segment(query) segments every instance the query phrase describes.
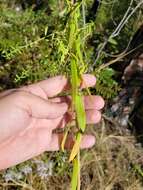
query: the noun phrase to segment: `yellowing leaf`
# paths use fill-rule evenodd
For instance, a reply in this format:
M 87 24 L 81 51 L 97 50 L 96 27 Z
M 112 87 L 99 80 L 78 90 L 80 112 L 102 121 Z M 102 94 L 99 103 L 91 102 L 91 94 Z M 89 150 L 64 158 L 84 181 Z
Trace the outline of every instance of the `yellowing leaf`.
M 75 157 L 78 153 L 80 148 L 80 143 L 82 138 L 82 134 L 80 133 L 78 133 L 76 139 L 75 143 L 73 147 L 70 155 L 69 162 L 71 162 Z
M 67 130 L 64 135 L 63 140 L 62 138 L 61 148 L 63 152 L 64 150 L 64 148 L 67 137 L 68 133 L 68 130 Z

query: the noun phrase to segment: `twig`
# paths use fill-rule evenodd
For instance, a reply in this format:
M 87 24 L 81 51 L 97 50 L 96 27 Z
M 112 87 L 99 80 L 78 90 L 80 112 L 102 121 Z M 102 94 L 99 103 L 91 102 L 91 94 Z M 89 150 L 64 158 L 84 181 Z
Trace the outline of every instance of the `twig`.
M 128 52 L 125 51 L 120 54 L 119 55 L 117 58 L 110 61 L 105 64 L 101 65 L 98 69 L 97 67 L 97 71 L 99 71 L 115 63 L 125 57 L 139 48 L 143 46 L 143 44 L 142 44 L 137 47 Z
M 132 8 L 131 7 L 133 3 L 134 0 L 131 0 L 130 3 L 130 4 L 127 10 L 124 15 L 119 24 L 116 28 L 103 44 L 99 50 L 96 58 L 92 66 L 93 67 L 95 66 L 97 61 L 100 57 L 103 51 L 109 40 L 110 39 L 115 37 L 119 35 L 120 33 L 120 32 L 125 25 L 133 14 L 136 12 L 139 7 L 143 4 L 143 0 L 139 2 L 136 6 L 131 12 L 129 15 L 129 13 Z
M 126 12 L 123 18 L 116 29 L 111 35 L 110 38 L 112 38 L 118 36 L 120 32 L 124 26 L 128 21 L 130 18 L 136 11 L 143 3 L 143 0 L 133 9 L 129 15 L 128 14 L 131 9 L 132 3 L 133 5 L 133 0 L 131 0 L 129 7 Z
M 125 23 L 127 16 L 129 13 L 132 7 L 133 1 L 135 0 L 131 0 L 129 6 L 122 19 L 117 27 L 114 31 L 110 36 L 110 38 L 116 37 L 119 33 L 125 24 Z
M 103 50 L 104 50 L 105 47 L 108 42 L 109 38 L 107 39 L 106 39 L 99 50 L 96 58 L 92 66 L 92 70 L 93 68 L 96 64 L 97 60 L 99 59 L 101 55 Z

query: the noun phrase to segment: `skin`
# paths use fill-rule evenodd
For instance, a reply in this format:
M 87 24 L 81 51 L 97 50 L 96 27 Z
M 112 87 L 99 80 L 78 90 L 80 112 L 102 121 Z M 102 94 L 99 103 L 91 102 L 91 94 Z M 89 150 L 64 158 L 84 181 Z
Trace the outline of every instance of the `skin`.
M 17 89 L 11 90 L 6 91 L 0 94 L 0 170 L 5 169 L 25 161 L 38 155 L 46 151 L 56 151 L 60 149 L 60 145 L 62 134 L 53 133 L 55 129 L 65 127 L 68 122 L 72 119 L 74 124 L 74 118 L 71 118 L 71 115 L 68 110 L 71 101 L 69 97 L 58 97 L 58 94 L 64 91 L 67 91 L 70 87 L 67 79 L 63 76 L 58 76 L 40 82 Z M 87 124 L 94 124 L 99 122 L 101 117 L 100 111 L 103 107 L 104 103 L 103 99 L 99 96 L 85 96 L 84 99 L 87 120 Z M 95 137 L 91 135 L 85 135 L 82 141 L 81 148 L 89 148 L 93 146 L 95 142 Z M 95 76 L 87 74 L 83 76 L 84 84 L 83 82 L 82 89 L 85 83 L 87 88 L 88 87 L 94 86 L 96 81 Z M 69 135 L 66 143 L 66 147 L 69 148 L 73 145 L 73 139 L 71 135 Z

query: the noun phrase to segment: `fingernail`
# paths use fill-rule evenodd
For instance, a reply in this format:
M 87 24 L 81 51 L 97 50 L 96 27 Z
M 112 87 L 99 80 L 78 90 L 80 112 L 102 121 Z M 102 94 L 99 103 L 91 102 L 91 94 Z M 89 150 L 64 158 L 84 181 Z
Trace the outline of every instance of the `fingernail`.
M 88 141 L 89 148 L 90 147 L 92 147 L 95 143 L 95 137 L 93 136 L 91 136 Z
M 97 96 L 98 100 L 97 99 L 98 109 L 102 109 L 104 107 L 105 103 L 102 97 L 101 96 Z

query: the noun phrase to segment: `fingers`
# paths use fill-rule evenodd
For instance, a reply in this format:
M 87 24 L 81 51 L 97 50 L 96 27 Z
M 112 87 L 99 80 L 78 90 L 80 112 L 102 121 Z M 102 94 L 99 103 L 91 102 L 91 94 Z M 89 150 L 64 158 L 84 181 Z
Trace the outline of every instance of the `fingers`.
M 38 96 L 33 95 L 28 93 L 21 94 L 21 97 L 24 96 L 25 96 L 24 101 L 23 99 L 18 102 L 21 104 L 21 105 L 29 114 L 30 115 L 36 118 L 43 119 L 55 119 L 62 116 L 64 119 L 65 117 L 65 126 L 71 117 L 66 117 L 67 114 L 68 116 L 67 110 L 68 112 L 68 103 L 65 102 L 65 98 L 67 97 L 64 97 L 64 101 L 63 102 L 62 97 L 59 99 L 60 98 L 54 99 L 53 103 L 51 100 L 51 102 L 47 100 L 43 99 Z M 98 96 L 86 96 L 84 100 L 85 103 L 86 115 L 87 124 L 95 124 L 99 122 L 101 118 L 101 115 L 99 111 L 103 106 L 104 104 L 104 102 L 102 98 Z M 65 113 L 67 113 L 66 115 L 64 116 Z
M 46 96 L 51 97 L 55 96 L 63 91 L 68 90 L 70 89 L 70 85 L 69 82 L 66 77 L 62 76 L 56 76 L 40 82 L 30 85 L 27 87 L 23 87 L 22 89 L 30 92 L 34 94 L 42 97 L 46 95 Z M 94 86 L 96 82 L 96 78 L 92 75 L 88 74 L 84 74 L 83 77 L 83 82 L 81 86 L 82 86 L 82 88 L 90 87 Z
M 11 140 L 6 142 L 4 147 L 0 145 L 0 170 L 3 169 L 10 167 L 25 161 L 44 152 L 45 151 L 50 147 L 49 142 L 49 140 L 51 136 L 49 133 L 49 129 L 32 129 L 21 135 L 14 136 L 10 139 Z
M 64 118 L 63 116 L 53 120 L 43 119 L 39 119 L 37 120 L 35 128 L 46 128 L 50 130 L 56 129 L 59 128 L 63 128 L 67 126 L 67 123 L 71 122 L 70 123 L 71 126 L 75 126 L 75 124 L 76 124 L 74 119 L 71 115 L 67 113 L 67 114 L 64 115 Z M 86 113 L 86 124 L 96 124 L 100 121 L 101 117 L 101 113 L 99 111 L 95 110 L 87 110 Z
M 3 146 L 1 147 L 0 145 L 0 170 L 10 167 L 25 161 L 34 157 L 44 152 L 45 151 L 55 151 L 60 149 L 61 140 L 63 135 L 62 136 L 57 134 L 49 134 L 49 129 L 32 129 L 30 130 L 22 136 L 15 136 Z M 92 147 L 95 143 L 95 137 L 91 135 L 85 135 L 82 140 L 81 147 L 82 148 L 88 148 Z M 69 149 L 73 147 L 74 141 L 71 135 L 69 135 L 66 142 L 66 148 Z
M 85 96 L 84 98 L 84 102 L 86 113 L 86 124 L 95 124 L 99 122 L 101 118 L 101 114 L 99 110 L 103 108 L 104 106 L 104 99 L 103 101 L 102 97 L 98 96 Z M 71 97 L 67 96 L 69 97 L 62 97 L 52 98 L 51 101 L 54 102 L 67 102 L 67 104 L 71 105 Z M 71 119 L 67 119 L 69 120 L 67 121 L 72 120 L 71 125 L 75 125 L 75 113 L 71 114 L 72 113 L 67 113 L 65 116 L 65 117 L 69 115 L 69 117 L 66 117 Z M 63 127 L 65 126 L 63 125 L 62 125 Z M 66 121 L 65 124 L 66 126 Z
M 13 92 L 17 90 L 15 89 L 11 89 L 9 90 L 5 90 L 5 91 L 0 93 L 0 98 L 4 97 L 5 96 L 9 95 Z
M 58 103 L 60 104 L 55 103 L 51 103 L 47 101 L 42 100 L 42 99 L 40 100 L 39 98 L 35 98 L 35 100 L 33 100 L 30 102 L 29 103 L 32 114 L 33 117 L 37 118 L 54 119 L 59 117 L 65 114 L 68 108 L 67 104 L 65 103 Z
M 86 113 L 86 123 L 89 124 L 96 124 L 100 122 L 101 118 L 101 113 L 99 111 L 95 110 L 88 110 Z
M 82 78 L 83 81 L 81 87 L 81 88 L 85 88 L 94 86 L 96 83 L 96 79 L 94 75 L 88 74 L 83 74 L 83 80 Z
M 56 151 L 60 149 L 61 147 L 62 137 L 63 139 L 63 134 L 53 134 L 52 136 L 52 140 L 50 144 L 50 151 Z M 80 148 L 84 149 L 82 148 L 91 148 L 95 143 L 95 137 L 91 135 L 84 135 L 82 139 L 82 141 L 80 147 Z M 72 148 L 74 143 L 74 139 L 72 135 L 68 135 L 65 145 L 65 149 L 70 149 Z
M 36 118 L 45 119 L 54 119 L 64 115 L 67 111 L 68 109 L 68 105 L 65 103 L 54 103 L 44 99 L 38 96 L 36 96 L 32 94 L 25 92 L 21 92 L 23 91 L 16 93 L 15 94 L 19 95 L 15 97 L 19 97 L 19 101 L 17 103 L 18 106 L 24 110 L 31 116 Z
M 86 124 L 96 124 L 100 122 L 101 118 L 101 113 L 97 110 L 87 110 L 86 113 Z M 75 126 L 76 124 L 75 120 L 73 119 L 71 123 L 71 126 Z
M 55 76 L 57 77 L 53 77 L 46 80 L 41 81 L 35 84 L 29 85 L 28 88 L 32 93 L 33 91 L 37 94 L 41 95 L 42 94 L 42 90 L 46 95 L 47 97 L 51 97 L 56 95 L 67 89 L 68 83 L 68 81 L 66 77 L 64 76 Z
M 84 105 L 86 110 L 91 109 L 101 110 L 104 106 L 104 101 L 102 97 L 101 96 L 93 95 L 91 96 L 84 96 Z M 71 103 L 71 98 L 70 96 L 66 96 L 64 97 L 58 97 L 50 99 L 51 102 L 55 102 L 58 103 L 63 102 L 67 102 L 68 105 L 72 104 Z
M 92 109 L 101 110 L 104 106 L 104 101 L 102 97 L 100 96 L 86 96 L 85 95 L 84 100 L 85 109 Z

